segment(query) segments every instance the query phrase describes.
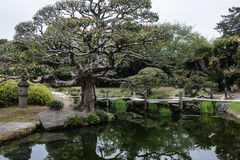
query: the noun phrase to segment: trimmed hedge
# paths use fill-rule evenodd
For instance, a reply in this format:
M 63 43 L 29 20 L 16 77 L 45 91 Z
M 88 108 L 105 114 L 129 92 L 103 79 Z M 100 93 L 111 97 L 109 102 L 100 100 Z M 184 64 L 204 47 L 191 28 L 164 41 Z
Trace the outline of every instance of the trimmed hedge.
M 7 81 L 6 81 L 0 84 L 0 107 L 5 107 L 18 104 L 18 89 L 17 85 L 18 85 L 17 81 L 13 80 L 9 80 Z
M 46 105 L 52 101 L 53 99 L 51 89 L 44 85 L 40 84 L 38 84 L 30 83 L 30 85 L 28 95 L 28 103 L 32 105 Z M 0 107 L 6 107 L 19 104 L 18 103 L 18 93 L 19 95 L 18 88 L 18 81 L 14 80 L 9 80 L 0 84 Z
M 46 105 L 50 103 L 53 99 L 52 93 L 51 89 L 46 86 L 42 84 L 38 84 L 30 83 L 29 92 L 28 98 L 29 104 L 36 105 Z

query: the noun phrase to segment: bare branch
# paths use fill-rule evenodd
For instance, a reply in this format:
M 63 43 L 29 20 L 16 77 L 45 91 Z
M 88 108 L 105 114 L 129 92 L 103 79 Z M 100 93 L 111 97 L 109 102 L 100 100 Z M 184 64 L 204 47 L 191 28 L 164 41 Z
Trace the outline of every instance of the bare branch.
M 13 76 L 1 75 L 0 78 L 0 83 L 4 82 L 5 81 L 10 80 L 13 79 L 11 80 L 19 79 L 22 77 L 20 76 Z
M 34 83 L 42 83 L 46 82 L 50 84 L 52 88 L 53 87 L 55 88 L 62 87 L 70 87 L 79 86 L 80 82 L 79 82 L 78 78 L 76 78 L 72 80 L 68 81 L 64 81 L 56 80 L 56 77 L 53 75 L 46 75 L 39 77 L 35 79 L 30 80 Z

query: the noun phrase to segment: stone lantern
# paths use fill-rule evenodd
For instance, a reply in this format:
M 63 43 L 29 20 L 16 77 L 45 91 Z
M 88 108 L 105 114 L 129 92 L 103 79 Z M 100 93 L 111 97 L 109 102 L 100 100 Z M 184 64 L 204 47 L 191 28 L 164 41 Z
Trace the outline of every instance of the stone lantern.
M 22 107 L 26 107 L 28 104 L 28 93 L 29 83 L 28 83 L 26 78 L 22 77 L 21 80 L 18 85 L 19 91 L 19 106 Z

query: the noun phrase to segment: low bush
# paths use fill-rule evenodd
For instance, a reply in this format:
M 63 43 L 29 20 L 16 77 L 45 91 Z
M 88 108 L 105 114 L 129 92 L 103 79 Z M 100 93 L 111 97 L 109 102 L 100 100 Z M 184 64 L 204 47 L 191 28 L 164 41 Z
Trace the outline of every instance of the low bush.
M 9 80 L 7 81 L 6 81 L 2 83 L 1 82 L 0 89 L 0 107 L 5 107 L 18 104 L 18 89 L 17 85 L 18 85 L 17 81 L 13 80 Z
M 19 95 L 18 86 L 18 81 L 16 80 L 9 80 L 2 83 L 1 82 L 0 89 L 0 107 L 7 107 L 13 105 L 17 105 L 18 103 L 18 93 Z M 28 103 L 32 105 L 46 105 L 53 100 L 52 95 L 51 89 L 44 85 L 40 84 L 38 84 L 30 83 L 30 85 L 28 93 Z
M 171 110 L 168 108 L 162 108 L 159 110 L 160 116 L 165 117 L 170 117 L 172 114 Z
M 87 118 L 79 116 L 75 116 L 75 117 L 70 118 L 65 121 L 64 124 L 64 128 L 73 128 L 82 126 L 84 123 L 87 123 Z
M 72 98 L 73 100 L 73 104 L 80 104 L 81 102 L 81 98 L 79 97 L 74 97 Z
M 87 121 L 89 124 L 97 124 L 101 121 L 99 116 L 95 113 L 93 113 L 89 115 Z
M 118 114 L 126 113 L 127 109 L 127 103 L 124 101 L 120 100 L 118 101 L 113 101 L 112 104 L 114 112 Z
M 95 113 L 97 114 L 100 119 L 101 122 L 105 122 L 109 121 L 109 117 L 107 113 L 105 111 L 101 110 L 97 110 Z
M 57 100 L 55 100 L 51 101 L 48 105 L 49 109 L 53 111 L 59 111 L 63 109 L 64 105 L 65 104 L 61 101 Z
M 81 91 L 81 89 L 80 88 L 72 87 L 74 88 L 70 88 L 68 91 L 68 93 L 72 96 L 79 96 Z
M 150 111 L 157 111 L 158 109 L 158 108 L 157 104 L 149 104 L 148 107 Z
M 51 89 L 46 86 L 42 84 L 38 84 L 30 83 L 28 98 L 29 104 L 36 105 L 46 105 L 48 104 L 53 100 L 52 93 Z
M 153 94 L 152 94 L 148 96 L 148 99 L 157 99 L 157 96 Z
M 212 102 L 201 102 L 198 104 L 199 110 L 200 108 L 200 113 L 213 113 L 213 111 L 214 107 Z

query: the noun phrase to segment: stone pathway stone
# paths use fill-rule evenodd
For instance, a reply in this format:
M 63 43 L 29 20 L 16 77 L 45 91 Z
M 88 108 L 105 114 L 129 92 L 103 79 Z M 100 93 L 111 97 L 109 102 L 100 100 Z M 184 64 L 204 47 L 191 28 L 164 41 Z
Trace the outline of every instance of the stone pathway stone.
M 36 123 L 32 122 L 10 122 L 6 123 L 1 123 L 0 126 L 0 143 L 4 142 L 8 140 L 11 140 L 21 138 L 30 134 L 36 130 Z

